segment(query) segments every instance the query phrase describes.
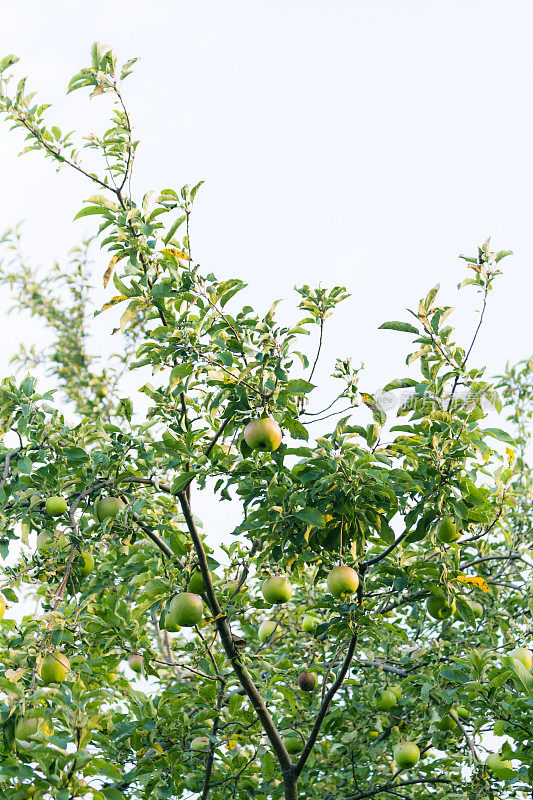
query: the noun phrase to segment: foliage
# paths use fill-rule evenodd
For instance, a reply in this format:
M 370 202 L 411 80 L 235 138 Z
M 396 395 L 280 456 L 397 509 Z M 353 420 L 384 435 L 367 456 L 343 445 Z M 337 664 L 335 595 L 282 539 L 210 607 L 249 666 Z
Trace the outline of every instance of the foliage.
M 26 135 L 26 150 L 37 150 L 59 166 L 70 166 L 99 188 L 76 217 L 97 217 L 99 244 L 111 259 L 102 280 L 118 291 L 96 314 L 122 304 L 119 327 L 123 356 L 99 370 L 87 337 L 90 290 L 87 246 L 42 278 L 24 263 L 17 230 L 3 237 L 6 258 L 0 280 L 14 291 L 17 307 L 45 320 L 53 341 L 39 353 L 20 351 L 18 365 L 33 372 L 39 363 L 56 381 L 66 399 L 40 392 L 34 377 L 6 378 L 0 388 L 4 472 L 0 485 L 2 556 L 20 542 L 17 563 L 3 568 L 1 591 L 9 606 L 21 605 L 24 615 L 8 613 L 0 624 L 1 754 L 0 785 L 6 798 L 214 798 L 441 798 L 524 798 L 533 779 L 532 729 L 533 675 L 512 650 L 528 645 L 531 628 L 531 476 L 527 461 L 527 433 L 532 411 L 531 360 L 518 365 L 493 382 L 469 361 L 504 252 L 492 253 L 487 241 L 468 262 L 469 278 L 481 297 L 480 321 L 468 348 L 455 342 L 449 306 L 437 304 L 438 286 L 431 290 L 406 322 L 386 322 L 381 328 L 411 334 L 410 376 L 389 381 L 386 392 L 402 391 L 404 402 L 388 419 L 378 398 L 360 388 L 360 371 L 341 358 L 332 371 L 336 393 L 325 409 L 316 409 L 314 376 L 327 318 L 348 295 L 344 288 L 298 288 L 298 315 L 291 326 L 278 323 L 275 302 L 264 316 L 238 301 L 244 282 L 203 273 L 191 255 L 190 218 L 200 183 L 133 200 L 130 181 L 136 146 L 120 86 L 134 62 L 119 70 L 112 51 L 95 44 L 91 64 L 70 81 L 69 92 L 89 86 L 92 97 L 107 93 L 114 104 L 108 132 L 74 143 L 72 135 L 46 123 L 47 108 L 26 93 L 25 83 L 0 82 L 0 111 Z M 169 631 L 169 605 L 199 567 L 203 580 L 204 621 L 193 629 Z M 201 524 L 203 492 L 241 507 L 241 522 L 216 549 Z M 253 452 L 242 437 L 248 419 L 270 414 L 284 430 L 283 444 L 273 453 Z M 326 576 L 339 563 L 358 569 L 358 593 L 338 600 L 326 592 Z M 143 385 L 146 413 L 120 394 L 126 372 L 150 367 L 153 381 Z M 289 603 L 268 607 L 259 588 L 270 575 L 286 575 L 295 589 Z M 39 665 L 52 650 L 68 655 L 71 668 L 64 682 L 44 686 Z M 413 769 L 397 769 L 392 751 L 403 738 L 416 743 L 423 757 Z M 106 495 L 125 501 L 117 516 L 98 521 L 93 504 Z M 456 542 L 441 544 L 434 533 L 443 517 L 453 517 L 461 534 Z M 425 609 L 431 595 L 457 607 L 454 617 L 436 621 Z M 496 770 L 483 764 L 491 731 L 505 736 Z M 400 683 L 397 702 L 384 714 L 375 709 L 380 692 Z M 55 519 L 46 513 L 45 500 L 52 495 L 67 499 L 68 513 Z M 317 691 L 300 692 L 297 675 L 309 669 L 319 676 Z M 38 732 L 27 738 L 14 735 L 20 718 L 39 718 Z M 487 424 L 487 417 L 504 408 L 515 433 Z M 81 575 L 80 551 L 92 553 L 96 565 L 87 576 Z M 257 629 L 265 618 L 276 622 L 272 634 L 261 643 Z M 314 633 L 301 629 L 307 612 L 319 618 Z M 143 657 L 140 675 L 126 664 L 132 653 Z M 99 158 L 100 172 L 85 167 L 86 152 Z M 49 533 L 48 546 L 35 547 L 36 534 Z M 4 76 L 16 59 L 8 55 L 0 64 Z M 476 618 L 470 602 L 483 604 L 482 619 Z M 38 598 L 38 612 L 28 614 L 32 597 Z M 317 348 L 305 344 L 316 333 Z

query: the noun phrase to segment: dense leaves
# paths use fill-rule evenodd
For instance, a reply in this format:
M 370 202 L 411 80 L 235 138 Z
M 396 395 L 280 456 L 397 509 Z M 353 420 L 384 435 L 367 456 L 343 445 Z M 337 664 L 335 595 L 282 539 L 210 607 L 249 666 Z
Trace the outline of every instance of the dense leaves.
M 408 377 L 392 378 L 383 391 L 402 400 L 385 404 L 361 387 L 364 372 L 340 358 L 322 392 L 314 381 L 328 318 L 348 295 L 344 288 L 297 288 L 295 320 L 291 325 L 278 322 L 275 302 L 264 316 L 239 301 L 244 282 L 203 273 L 191 256 L 190 217 L 200 183 L 134 199 L 129 189 L 136 144 L 120 88 L 134 61 L 119 70 L 112 51 L 95 44 L 89 65 L 70 81 L 69 91 L 90 87 L 92 97 L 107 94 L 115 105 L 106 134 L 85 136 L 79 144 L 46 121 L 47 107 L 6 77 L 15 57 L 0 61 L 0 111 L 26 138 L 26 147 L 80 173 L 96 190 L 76 217 L 99 223 L 96 239 L 107 254 L 103 285 L 116 291 L 95 314 L 104 326 L 111 308 L 122 307 L 114 334 L 122 354 L 101 367 L 91 353 L 89 256 L 86 244 L 43 277 L 26 264 L 18 230 L 5 234 L 1 280 L 14 294 L 16 308 L 43 320 L 52 341 L 38 352 L 21 350 L 15 359 L 25 377 L 7 377 L 0 386 L 2 453 L 0 554 L 5 561 L 0 589 L 9 609 L 0 624 L 0 787 L 9 800 L 29 797 L 106 800 L 130 798 L 304 798 L 354 800 L 370 797 L 525 798 L 533 779 L 531 637 L 531 475 L 526 459 L 532 409 L 532 361 L 525 361 L 491 382 L 469 359 L 506 251 L 492 253 L 488 241 L 465 264 L 482 305 L 473 338 L 465 347 L 454 340 L 450 306 L 440 305 L 436 286 L 403 321 L 384 322 L 382 329 L 409 334 Z M 283 428 L 283 443 L 271 453 L 251 448 L 242 435 L 248 420 L 270 415 Z M 171 600 L 192 590 L 191 577 L 203 599 L 202 623 L 177 630 Z M 340 563 L 358 570 L 358 590 L 336 598 L 327 590 L 326 577 Z M 270 576 L 285 576 L 294 588 L 289 601 L 266 604 L 260 585 Z M 202 526 L 202 504 L 208 491 L 220 502 L 221 545 Z M 41 665 L 47 655 L 60 653 L 71 662 L 64 681 L 44 683 Z M 418 745 L 420 761 L 401 768 L 392 753 L 404 740 Z M 128 397 L 123 381 L 143 368 L 153 375 L 141 388 L 142 400 Z M 435 534 L 443 517 L 454 521 L 459 537 L 447 543 Z M 68 511 L 52 517 L 45 501 L 53 495 L 65 499 Z M 228 502 L 242 511 L 238 526 L 228 531 L 225 514 Z M 317 689 L 298 678 L 307 671 L 318 676 Z M 62 391 L 44 391 L 36 371 Z M 324 391 L 331 391 L 331 401 L 319 408 Z

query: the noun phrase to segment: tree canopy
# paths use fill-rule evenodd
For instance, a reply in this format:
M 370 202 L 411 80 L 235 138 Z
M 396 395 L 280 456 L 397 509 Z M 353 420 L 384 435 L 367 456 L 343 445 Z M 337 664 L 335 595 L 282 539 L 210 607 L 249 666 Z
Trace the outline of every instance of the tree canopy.
M 531 357 L 490 379 L 474 362 L 474 346 L 506 251 L 492 252 L 488 241 L 464 261 L 468 275 L 461 285 L 476 291 L 471 342 L 456 342 L 451 311 L 433 287 L 403 321 L 385 321 L 380 328 L 408 335 L 407 375 L 391 379 L 383 389 L 391 404 L 364 390 L 364 372 L 349 359 L 338 358 L 326 387 L 315 384 L 327 319 L 349 295 L 345 288 L 296 287 L 296 313 L 290 325 L 278 321 L 275 298 L 266 314 L 240 301 L 245 282 L 204 272 L 192 256 L 190 220 L 200 183 L 133 197 L 131 180 L 137 144 L 121 88 L 136 59 L 119 66 L 111 49 L 95 43 L 90 64 L 71 79 L 68 91 L 88 88 L 92 98 L 106 93 L 114 101 L 108 131 L 79 139 L 48 123 L 48 107 L 12 77 L 13 55 L 0 60 L 0 110 L 26 144 L 61 168 L 74 169 L 95 191 L 75 217 L 99 224 L 93 241 L 86 242 L 43 276 L 26 262 L 20 230 L 3 235 L 0 281 L 13 295 L 16 309 L 44 321 L 51 339 L 41 350 L 21 348 L 15 359 L 21 376 L 6 377 L 0 385 L 0 553 L 4 561 L 0 585 L 0 788 L 7 799 L 75 800 L 276 798 L 316 800 L 530 798 L 533 779 L 532 569 L 531 474 L 527 456 L 533 389 Z M 91 348 L 90 322 L 118 304 L 123 308 L 114 336 L 120 353 L 102 363 Z M 90 254 L 96 244 L 110 258 L 102 283 L 116 292 L 94 312 Z M 208 492 L 219 502 L 223 541 L 217 545 L 202 524 L 202 505 Z M 124 390 L 127 375 L 143 368 L 153 373 L 135 401 Z M 240 508 L 240 524 L 226 531 L 223 517 L 229 503 Z M 35 377 L 38 373 L 56 388 L 45 391 Z M 315 400 L 332 393 L 321 409 Z

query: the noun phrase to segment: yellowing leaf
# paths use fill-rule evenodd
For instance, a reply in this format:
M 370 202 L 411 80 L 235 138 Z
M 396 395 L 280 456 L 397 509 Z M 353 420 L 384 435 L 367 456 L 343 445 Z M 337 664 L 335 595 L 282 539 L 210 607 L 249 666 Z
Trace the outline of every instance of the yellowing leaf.
M 227 741 L 227 745 L 226 745 L 228 750 L 232 750 L 236 747 L 238 743 L 238 739 L 236 737 L 232 737 Z
M 123 301 L 128 298 L 124 295 L 116 295 L 109 301 L 104 304 L 100 310 L 94 313 L 94 317 L 106 310 Z
M 485 593 L 489 592 L 489 587 L 485 579 L 475 576 L 471 576 L 459 575 L 457 580 L 465 584 L 471 584 L 482 590 Z
M 162 250 L 162 255 L 172 256 L 178 259 L 182 259 L 189 260 L 188 254 L 184 251 L 173 248 L 166 248 Z
M 12 683 L 15 683 L 28 671 L 24 668 L 20 668 L 16 670 L 5 670 L 5 678 Z
M 130 251 L 123 251 L 116 254 L 111 260 L 104 274 L 103 279 L 103 285 L 105 289 L 111 277 L 116 264 L 120 260 L 128 256 Z

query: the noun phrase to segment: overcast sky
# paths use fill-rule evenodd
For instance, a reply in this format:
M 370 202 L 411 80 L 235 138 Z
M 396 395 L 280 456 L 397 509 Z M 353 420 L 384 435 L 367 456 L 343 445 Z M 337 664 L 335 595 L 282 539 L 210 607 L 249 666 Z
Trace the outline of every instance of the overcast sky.
M 383 0 L 223 0 L 188 2 L 184 0 L 52 2 L 22 0 L 2 5 L 1 52 L 21 56 L 18 74 L 26 74 L 42 101 L 53 102 L 49 121 L 65 129 L 101 130 L 106 98 L 89 101 L 86 92 L 64 95 L 68 79 L 86 63 L 94 39 L 113 45 L 120 59 L 142 58 L 124 90 L 140 144 L 134 185 L 138 197 L 150 190 L 206 179 L 198 198 L 192 231 L 193 257 L 221 277 L 236 275 L 250 282 L 249 299 L 265 311 L 277 297 L 285 298 L 281 314 L 291 313 L 291 287 L 302 284 L 346 285 L 353 294 L 330 324 L 322 375 L 327 375 L 336 356 L 350 356 L 366 365 L 363 389 L 373 391 L 394 377 L 405 376 L 409 336 L 376 330 L 385 319 L 407 319 L 404 310 L 440 281 L 443 302 L 457 306 L 456 323 L 465 342 L 477 323 L 475 294 L 467 288 L 459 297 L 455 286 L 466 275 L 459 253 L 471 254 L 490 235 L 495 247 L 515 250 L 491 301 L 472 364 L 487 364 L 491 374 L 531 353 L 532 323 L 533 48 L 533 5 L 526 0 L 447 0 L 443 2 Z M 23 137 L 0 124 L 0 229 L 25 219 L 25 249 L 35 264 L 47 266 L 92 231 L 91 216 L 73 223 L 74 214 L 93 191 L 80 176 L 55 169 L 36 154 L 17 158 Z M 21 339 L 29 343 L 40 337 L 40 329 L 6 313 L 8 297 L 0 298 L 1 374 L 10 373 L 9 359 Z M 94 279 L 100 286 L 107 259 L 98 256 Z M 102 318 L 102 342 L 113 321 Z

